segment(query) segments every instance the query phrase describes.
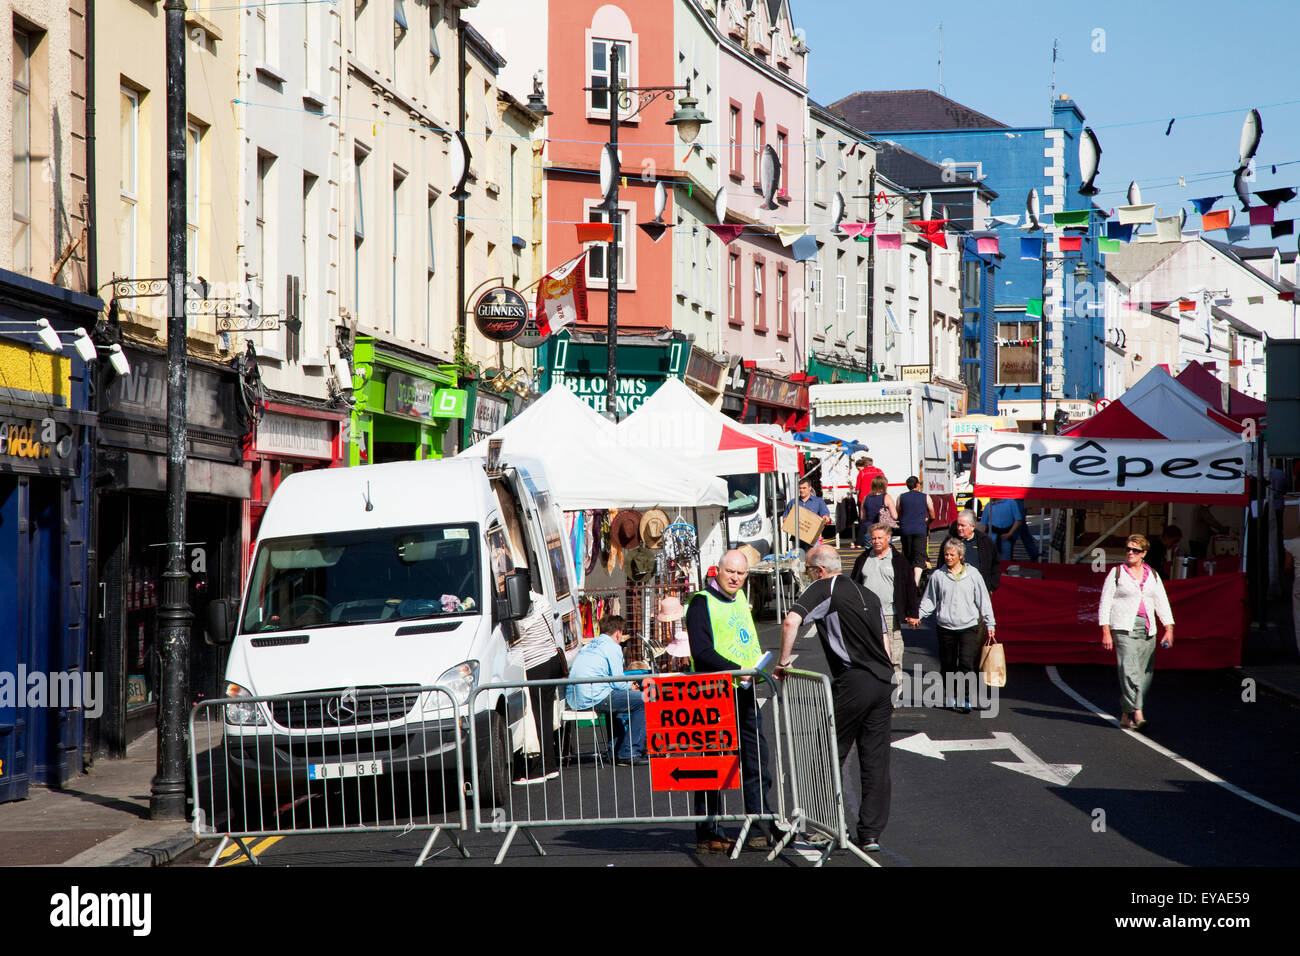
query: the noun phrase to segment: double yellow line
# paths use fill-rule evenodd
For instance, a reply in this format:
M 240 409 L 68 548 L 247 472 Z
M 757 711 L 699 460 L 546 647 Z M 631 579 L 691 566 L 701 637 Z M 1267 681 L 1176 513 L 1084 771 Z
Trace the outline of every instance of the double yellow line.
M 219 859 L 223 861 L 237 854 L 238 858 L 217 865 L 221 867 L 228 867 L 250 862 L 241 847 L 236 843 L 232 843 L 221 852 Z M 248 844 L 249 851 L 252 855 L 257 856 L 281 840 L 282 836 L 273 836 L 264 838 L 257 842 Z

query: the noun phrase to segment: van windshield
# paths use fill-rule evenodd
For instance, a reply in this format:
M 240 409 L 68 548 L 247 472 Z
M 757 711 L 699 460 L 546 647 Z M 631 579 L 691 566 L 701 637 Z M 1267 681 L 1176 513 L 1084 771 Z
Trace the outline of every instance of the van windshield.
M 483 606 L 478 527 L 473 524 L 363 530 L 264 540 L 259 544 L 241 629 L 243 633 L 336 626 L 394 620 L 478 614 Z

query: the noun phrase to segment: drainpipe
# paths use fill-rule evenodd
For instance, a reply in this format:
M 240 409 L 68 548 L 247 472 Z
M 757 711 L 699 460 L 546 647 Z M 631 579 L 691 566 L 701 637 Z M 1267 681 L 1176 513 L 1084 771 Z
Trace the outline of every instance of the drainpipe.
M 463 198 L 457 201 L 457 285 L 456 302 L 458 354 L 453 357 L 459 362 L 468 355 L 467 330 L 467 320 L 465 308 L 466 277 L 465 272 L 466 216 L 466 202 Z M 464 129 L 466 105 L 466 47 L 465 24 L 459 13 L 457 18 L 458 52 L 458 112 L 454 131 Z M 457 450 L 465 446 L 467 439 L 465 432 L 471 423 L 464 420 L 456 445 Z
M 867 341 L 867 359 L 871 374 L 875 374 L 874 327 L 874 286 L 876 241 L 873 228 L 868 254 L 868 305 L 866 337 Z M 869 222 L 874 225 L 876 218 L 876 204 L 875 200 L 876 184 L 876 169 L 874 164 L 869 174 Z

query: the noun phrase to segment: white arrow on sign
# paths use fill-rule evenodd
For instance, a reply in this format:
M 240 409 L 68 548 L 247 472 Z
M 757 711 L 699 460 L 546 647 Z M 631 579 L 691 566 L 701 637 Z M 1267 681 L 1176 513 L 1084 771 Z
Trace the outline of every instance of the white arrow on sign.
M 1056 785 L 1068 786 L 1082 768 L 1082 764 L 1053 764 L 1045 762 L 1011 733 L 995 732 L 991 738 L 981 739 L 941 741 L 932 740 L 926 733 L 922 732 L 894 742 L 891 746 L 910 752 L 942 760 L 946 751 L 1009 750 L 1019 758 L 1019 762 L 993 761 L 994 765 L 1018 772 Z

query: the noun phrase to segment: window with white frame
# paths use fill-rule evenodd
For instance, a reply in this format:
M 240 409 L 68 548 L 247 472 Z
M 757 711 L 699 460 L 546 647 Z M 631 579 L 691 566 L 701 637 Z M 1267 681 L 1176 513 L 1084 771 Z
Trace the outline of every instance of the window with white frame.
M 253 264 L 255 300 L 263 313 L 272 312 L 271 301 L 275 284 L 270 281 L 273 264 L 271 260 L 275 246 L 273 233 L 274 223 L 270 218 L 272 195 L 267 195 L 273 191 L 272 175 L 275 157 L 259 150 L 257 156 L 257 166 L 254 196 L 254 236 L 250 251 L 254 259 Z
M 866 318 L 869 313 L 869 285 L 865 280 L 859 279 L 856 284 L 856 310 L 858 318 Z
M 431 189 L 428 194 L 427 205 L 427 218 L 426 222 L 427 232 L 427 273 L 431 280 L 436 271 L 435 236 L 435 210 L 437 195 Z
M 704 288 L 703 292 L 705 311 L 709 312 L 713 311 L 715 298 L 713 260 L 714 252 L 713 248 L 712 235 L 706 233 L 704 237 Z
M 16 28 L 13 35 L 11 122 L 13 163 L 12 196 L 11 206 L 13 227 L 12 266 L 14 271 L 25 274 L 31 273 L 32 166 L 33 162 L 31 135 L 31 62 L 35 39 L 32 34 Z
M 837 290 L 836 299 L 836 312 L 842 314 L 847 311 L 847 282 L 846 278 L 842 273 L 838 273 L 836 277 L 836 286 Z
M 428 28 L 429 36 L 429 70 L 431 74 L 441 60 L 441 55 L 436 32 L 437 23 L 441 18 L 441 3 L 436 0 L 432 0 L 429 4 Z
M 353 273 L 354 313 L 360 316 L 363 297 L 363 277 L 362 260 L 365 237 L 365 225 L 364 178 L 366 170 L 365 162 L 367 153 L 358 147 L 354 152 L 354 166 L 353 170 L 354 190 L 354 240 Z
M 619 215 L 612 220 L 607 209 L 589 208 L 587 221 L 593 223 L 607 223 L 613 221 L 617 247 L 616 277 L 620 286 L 626 288 L 635 283 L 634 249 L 629 248 L 630 240 L 629 227 L 631 209 L 629 205 L 620 204 Z M 607 285 L 609 270 L 607 259 L 610 250 L 607 243 L 599 242 L 588 245 L 587 268 L 588 281 L 602 287 Z
M 403 220 L 402 205 L 402 188 L 406 175 L 394 169 L 392 188 L 392 254 L 391 303 L 393 322 L 393 331 L 396 332 L 400 313 L 401 259 L 403 240 L 401 233 L 401 225 Z
M 756 186 L 760 186 L 762 182 L 762 158 L 765 142 L 765 124 L 763 120 L 755 118 L 753 125 L 753 182 Z
M 741 157 L 742 151 L 740 127 L 741 123 L 741 109 L 738 104 L 732 103 L 729 108 L 729 149 L 731 173 L 735 175 L 742 175 L 742 162 Z
M 756 256 L 753 261 L 753 294 L 754 316 L 753 324 L 755 329 L 764 331 L 767 327 L 765 275 L 765 261 L 760 257 Z
M 302 180 L 302 193 L 301 214 L 302 230 L 300 239 L 301 271 L 301 280 L 299 302 L 299 317 L 303 324 L 299 334 L 301 337 L 312 328 L 312 310 L 315 300 L 313 289 L 314 283 L 318 281 L 314 258 L 315 249 L 318 242 L 318 231 L 316 227 L 316 208 L 320 192 L 315 188 L 319 177 L 304 170 Z M 313 343 L 312 336 L 306 334 L 309 352 Z
M 617 49 L 618 68 L 617 83 L 621 85 L 629 84 L 630 68 L 630 46 L 627 41 L 601 38 L 593 38 L 591 42 L 591 68 L 590 81 L 587 85 L 593 88 L 590 94 L 589 107 L 591 111 L 607 112 L 610 107 L 610 95 L 607 91 L 611 84 L 612 50 Z
M 728 314 L 729 322 L 734 325 L 741 325 L 740 291 L 740 254 L 733 252 L 728 254 Z
M 778 334 L 784 335 L 788 333 L 789 328 L 788 313 L 788 270 L 782 266 L 778 266 L 777 271 L 776 294 L 776 318 Z
M 814 201 L 823 205 L 827 203 L 829 198 L 826 183 L 825 165 L 824 133 L 818 131 L 815 138 L 815 175 L 814 179 L 815 189 Z
M 187 278 L 192 282 L 198 275 L 200 256 L 200 247 L 203 171 L 201 157 L 201 150 L 203 131 L 198 125 L 190 122 L 187 126 L 187 156 L 186 185 L 187 196 L 186 211 L 186 260 Z
M 136 262 L 138 244 L 139 164 L 138 159 L 140 94 L 134 90 L 123 86 L 120 90 L 120 124 L 119 133 L 121 153 L 120 159 L 119 260 L 118 267 L 125 277 L 137 277 Z

